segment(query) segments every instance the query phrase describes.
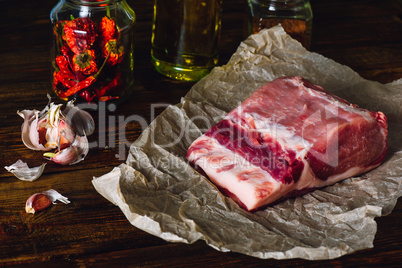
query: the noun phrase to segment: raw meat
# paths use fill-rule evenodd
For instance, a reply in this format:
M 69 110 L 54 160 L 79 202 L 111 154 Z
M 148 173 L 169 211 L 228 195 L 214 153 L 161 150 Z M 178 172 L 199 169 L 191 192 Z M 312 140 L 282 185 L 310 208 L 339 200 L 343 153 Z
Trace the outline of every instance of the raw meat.
M 256 91 L 238 107 L 233 110 L 222 120 L 193 142 L 187 153 L 188 160 L 204 171 L 212 182 L 246 209 L 252 211 L 272 203 L 309 192 L 315 189 L 330 185 L 349 177 L 355 176 L 373 169 L 383 161 L 387 148 L 387 120 L 383 112 L 374 112 L 363 109 L 325 91 L 322 87 L 315 85 L 300 77 L 281 77 L 264 85 Z

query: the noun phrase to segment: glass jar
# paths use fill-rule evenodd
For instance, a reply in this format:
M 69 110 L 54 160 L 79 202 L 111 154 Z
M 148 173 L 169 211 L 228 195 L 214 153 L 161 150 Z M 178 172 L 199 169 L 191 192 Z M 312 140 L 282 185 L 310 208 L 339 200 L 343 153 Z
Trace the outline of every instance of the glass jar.
M 151 60 L 156 70 L 167 77 L 182 81 L 197 81 L 209 73 L 218 62 L 218 42 L 220 37 L 221 21 L 221 10 L 222 0 L 155 0 L 154 5 L 154 13 L 151 44 Z
M 305 48 L 309 49 L 311 40 L 312 26 L 312 21 L 313 15 L 310 3 L 308 0 L 248 0 L 251 13 L 250 26 L 250 33 L 256 33 L 265 28 L 269 28 L 280 24 L 289 35 L 300 42 Z
M 74 99 L 78 102 L 95 103 L 101 101 L 109 101 L 118 102 L 123 100 L 131 93 L 134 82 L 134 75 L 133 71 L 134 63 L 133 57 L 135 13 L 124 0 L 60 0 L 50 13 L 50 19 L 53 27 L 52 70 L 52 84 L 53 92 L 61 99 L 65 101 Z

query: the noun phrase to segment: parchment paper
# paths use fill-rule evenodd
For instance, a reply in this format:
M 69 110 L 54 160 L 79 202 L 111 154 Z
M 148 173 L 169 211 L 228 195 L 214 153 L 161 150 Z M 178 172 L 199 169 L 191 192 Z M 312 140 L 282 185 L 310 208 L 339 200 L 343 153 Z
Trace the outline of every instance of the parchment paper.
M 402 79 L 386 85 L 365 80 L 352 70 L 318 54 L 309 52 L 285 33 L 280 25 L 251 36 L 241 44 L 226 66 L 215 68 L 209 75 L 194 85 L 178 105 L 170 106 L 156 118 L 137 140 L 131 146 L 126 164 L 122 164 L 103 176 L 93 179 L 93 184 L 98 192 L 121 209 L 131 224 L 149 233 L 171 242 L 192 243 L 201 239 L 216 250 L 237 252 L 260 258 L 273 258 L 277 259 L 300 258 L 313 260 L 334 258 L 359 250 L 372 247 L 376 229 L 375 217 L 390 214 L 402 192 L 401 186 L 402 176 L 402 126 L 397 124 L 402 122 Z M 383 111 L 389 119 L 389 149 L 384 163 L 374 170 L 359 177 L 352 178 L 306 195 L 288 200 L 254 213 L 246 212 L 231 200 L 223 195 L 204 176 L 193 169 L 185 159 L 186 151 L 192 142 L 264 83 L 283 75 L 290 76 L 299 75 L 364 108 Z

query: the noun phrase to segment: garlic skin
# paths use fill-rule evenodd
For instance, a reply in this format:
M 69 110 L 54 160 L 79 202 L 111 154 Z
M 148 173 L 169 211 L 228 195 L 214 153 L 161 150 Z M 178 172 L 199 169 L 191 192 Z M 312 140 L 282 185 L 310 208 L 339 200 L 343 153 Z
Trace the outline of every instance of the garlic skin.
M 31 168 L 26 163 L 21 160 L 18 160 L 17 162 L 9 166 L 5 166 L 5 169 L 10 172 L 14 174 L 17 178 L 23 181 L 30 181 L 30 182 L 34 181 L 40 177 L 44 170 L 46 163 L 44 163 L 40 166 L 35 167 Z
M 67 204 L 71 203 L 68 199 L 68 198 L 60 194 L 60 193 L 53 189 L 50 189 L 41 193 L 45 194 L 50 200 L 51 200 L 54 205 L 56 201 L 59 201 L 65 204 Z
M 72 101 L 68 102 L 64 110 L 62 110 L 62 104 L 54 104 L 48 95 L 49 101 L 45 108 L 41 111 L 33 110 L 25 110 L 16 112 L 24 119 L 21 129 L 21 137 L 24 144 L 28 149 L 45 151 L 56 150 L 54 153 L 47 153 L 44 155 L 56 163 L 63 164 L 75 164 L 83 160 L 89 151 L 88 141 L 86 136 L 92 134 L 95 128 L 95 123 L 91 115 L 87 112 L 82 110 L 75 106 Z

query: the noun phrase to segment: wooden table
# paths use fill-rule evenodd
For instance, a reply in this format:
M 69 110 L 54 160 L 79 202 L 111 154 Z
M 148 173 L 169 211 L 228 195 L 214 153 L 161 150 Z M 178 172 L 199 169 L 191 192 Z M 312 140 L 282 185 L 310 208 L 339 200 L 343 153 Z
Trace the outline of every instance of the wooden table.
M 374 248 L 361 251 L 332 260 L 312 262 L 298 259 L 288 260 L 263 260 L 236 253 L 222 253 L 206 245 L 204 241 L 199 241 L 191 245 L 170 243 L 139 230 L 131 225 L 120 210 L 97 193 L 91 183 L 93 176 L 103 175 L 125 160 L 116 157 L 120 145 L 134 141 L 141 132 L 140 126 L 134 123 L 127 125 L 125 139 L 121 140 L 116 136 L 108 136 L 111 146 L 92 149 L 84 161 L 76 165 L 64 166 L 48 163 L 44 175 L 33 183 L 18 180 L 4 169 L 0 173 L 0 264 L 61 265 L 87 266 L 98 265 L 165 266 L 186 266 L 235 267 L 272 265 L 285 266 L 307 265 L 318 266 L 352 266 L 398 264 L 402 263 L 402 233 L 401 229 L 402 201 L 398 202 L 392 214 L 377 219 L 378 229 L 374 243 Z M 2 8 L 0 30 L 0 159 L 3 166 L 10 165 L 20 158 L 33 166 L 44 162 L 40 152 L 31 151 L 24 146 L 20 138 L 21 119 L 15 112 L 24 109 L 40 109 L 47 104 L 46 94 L 50 87 L 50 33 L 49 13 L 57 1 L 7 1 Z M 352 68 L 365 78 L 383 83 L 391 82 L 402 77 L 402 10 L 400 1 L 392 0 L 373 1 L 367 0 L 350 1 L 346 0 L 311 0 L 314 18 L 311 50 Z M 135 50 L 135 94 L 109 117 L 139 115 L 151 121 L 150 104 L 159 102 L 176 104 L 193 84 L 168 80 L 157 74 L 150 65 L 150 43 L 152 8 L 152 0 L 127 0 L 137 15 Z M 247 15 L 246 0 L 224 0 L 220 64 L 225 64 L 240 43 L 246 36 L 244 31 Z M 31 195 L 51 188 L 56 189 L 72 201 L 70 205 L 55 205 L 43 212 L 35 215 L 24 213 L 25 200 Z M 96 141 L 99 137 L 96 132 L 91 139 Z M 95 121 L 100 117 L 95 114 Z

